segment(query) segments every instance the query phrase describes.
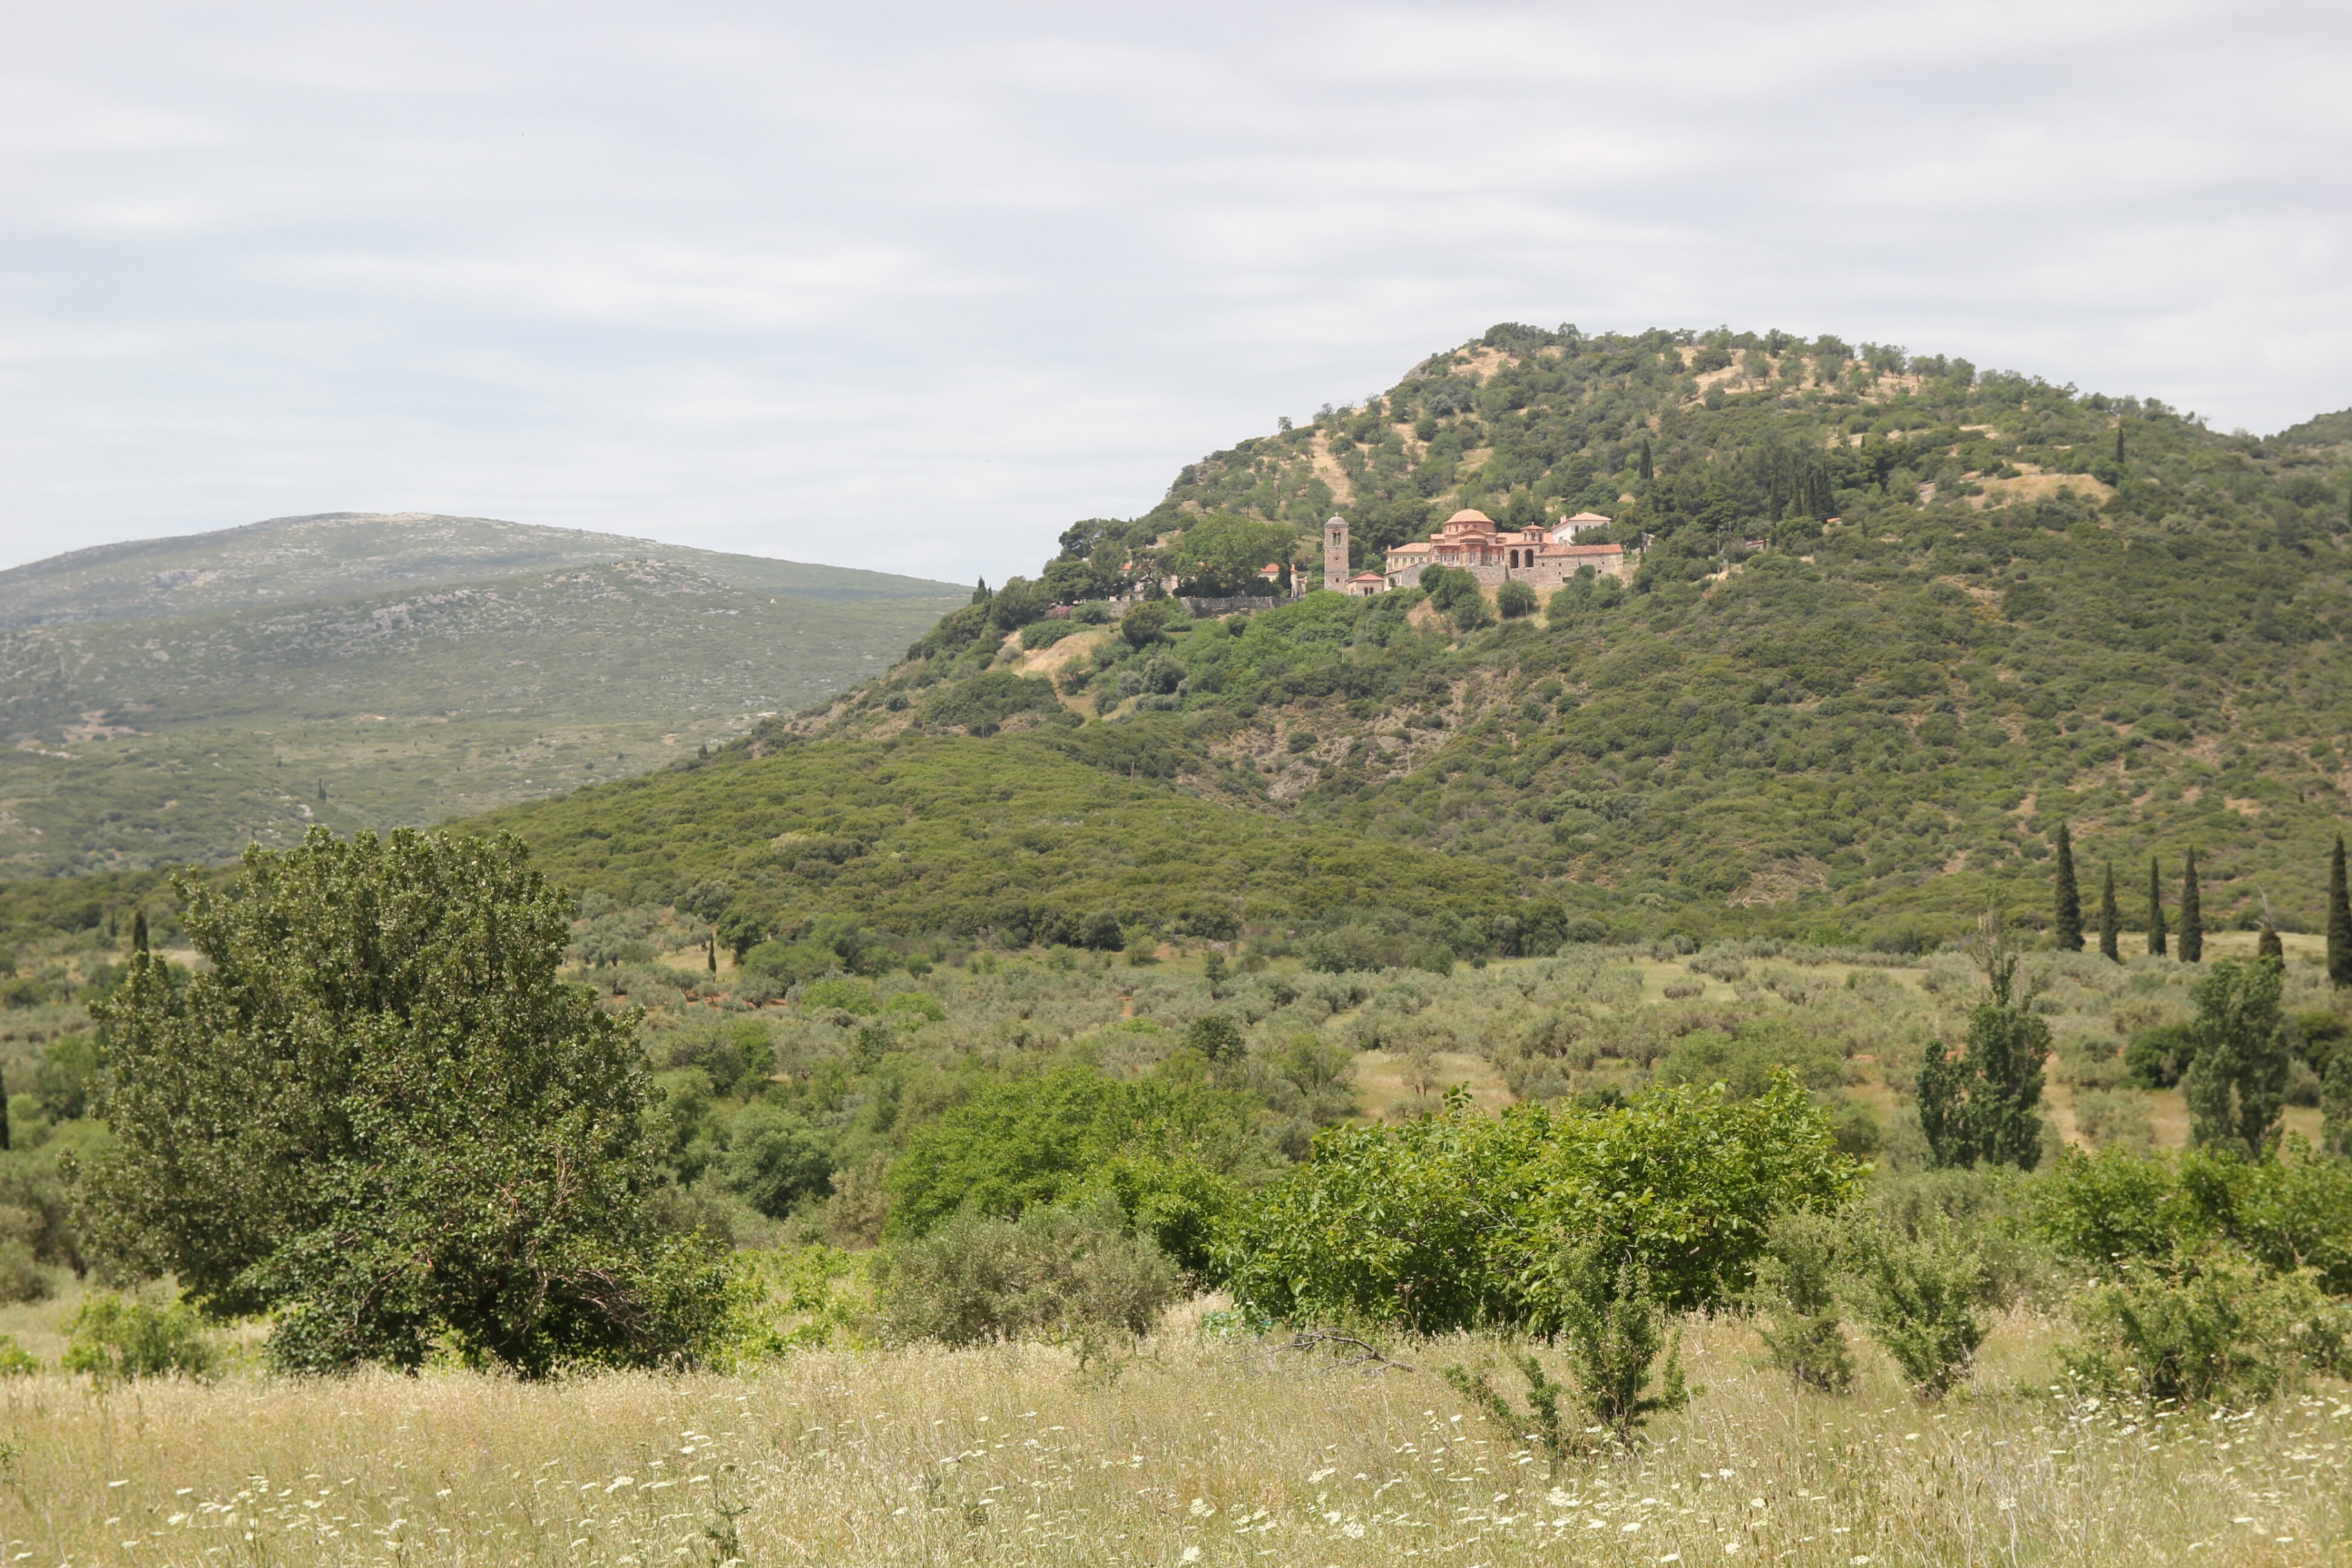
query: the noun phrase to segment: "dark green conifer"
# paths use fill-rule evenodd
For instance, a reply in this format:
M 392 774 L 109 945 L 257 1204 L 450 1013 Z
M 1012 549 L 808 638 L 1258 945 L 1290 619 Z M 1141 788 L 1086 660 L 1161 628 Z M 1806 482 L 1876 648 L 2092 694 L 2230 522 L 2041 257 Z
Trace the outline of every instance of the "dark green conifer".
M 2159 864 L 2156 857 L 2150 856 L 2148 890 L 2147 952 L 2151 956 L 2166 956 L 2168 945 L 2168 934 L 2160 889 Z
M 716 958 L 716 942 L 715 933 L 707 938 L 707 967 L 709 973 L 715 975 L 718 972 Z
M 2276 929 L 2266 917 L 2259 933 L 2256 957 L 2261 958 L 2275 958 L 2284 963 L 2284 956 L 2283 942 Z
M 2331 984 L 2339 988 L 2352 987 L 2352 891 L 2347 891 L 2346 841 L 2342 834 L 2337 834 L 2331 860 L 2327 933 L 2327 966 Z
M 2119 469 L 2126 462 L 2126 439 L 2123 426 L 2119 421 L 2116 432 L 2115 462 Z
M 1643 481 L 1654 479 L 1654 471 L 1653 452 L 1650 439 L 1645 436 L 1643 440 L 1640 451 L 1639 476 Z
M 5 1079 L 0 1079 L 0 1152 L 9 1151 L 13 1146 L 9 1121 Z
M 134 953 L 146 954 L 150 952 L 148 928 L 143 910 L 134 912 L 131 938 L 131 943 Z
M 2179 957 L 2183 963 L 2201 963 L 2203 933 L 2200 891 L 2195 858 L 2195 851 L 2192 847 L 2186 855 L 2183 888 L 2180 901 L 2180 927 Z
M 973 605 L 987 604 L 992 595 L 983 576 L 977 581 L 977 584 L 971 600 Z
M 2111 962 L 2120 963 L 2119 945 L 2120 921 L 2116 894 L 2116 888 L 2112 862 L 2105 866 L 2099 917 L 2100 942 L 2099 948 L 2101 954 Z
M 2080 952 L 2084 942 L 2080 901 L 2074 863 L 2069 825 L 2063 821 L 2058 826 L 2056 839 L 2056 862 L 2055 918 L 2056 945 L 2061 951 Z

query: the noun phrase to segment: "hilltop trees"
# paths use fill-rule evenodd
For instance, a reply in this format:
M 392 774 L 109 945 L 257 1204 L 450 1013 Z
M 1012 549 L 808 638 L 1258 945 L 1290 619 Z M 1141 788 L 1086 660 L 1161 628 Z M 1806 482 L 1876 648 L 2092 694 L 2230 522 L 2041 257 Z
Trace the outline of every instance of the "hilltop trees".
M 207 967 L 181 978 L 151 955 L 133 955 L 119 990 L 93 1009 L 105 1032 L 98 1107 L 119 1142 L 86 1177 L 87 1220 L 100 1247 L 134 1273 L 174 1275 L 186 1294 L 214 1313 L 275 1312 L 269 1356 L 288 1370 L 331 1371 L 372 1361 L 413 1370 L 436 1343 L 532 1375 L 576 1362 L 652 1364 L 693 1357 L 725 1310 L 724 1275 L 704 1243 L 657 1236 L 641 1199 L 656 1174 L 643 1060 L 627 1023 L 605 1013 L 591 991 L 556 979 L 568 935 L 569 899 L 543 884 L 519 843 L 404 831 L 341 842 L 318 828 L 294 851 L 248 850 L 235 887 L 182 876 L 183 927 Z

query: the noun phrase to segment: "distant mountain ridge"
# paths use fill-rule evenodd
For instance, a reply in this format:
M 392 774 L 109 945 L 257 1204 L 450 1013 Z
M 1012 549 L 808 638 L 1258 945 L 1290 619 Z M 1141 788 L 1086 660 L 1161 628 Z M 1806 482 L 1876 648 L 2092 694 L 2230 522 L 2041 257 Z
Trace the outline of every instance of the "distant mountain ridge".
M 706 551 L 645 539 L 480 518 L 426 513 L 332 512 L 276 518 L 226 530 L 90 547 L 0 571 L 0 626 L 209 614 L 249 605 L 282 605 L 373 592 L 454 584 L 628 559 L 662 560 L 743 590 L 816 599 L 909 598 L 958 591 L 952 585 L 888 574 Z
M 0 870 L 20 875 L 126 868 L 232 858 L 248 842 L 285 844 L 316 822 L 344 829 L 429 822 L 652 768 L 867 679 L 970 592 L 959 585 L 487 519 L 420 514 L 324 513 L 185 537 L 100 546 L 0 574 Z

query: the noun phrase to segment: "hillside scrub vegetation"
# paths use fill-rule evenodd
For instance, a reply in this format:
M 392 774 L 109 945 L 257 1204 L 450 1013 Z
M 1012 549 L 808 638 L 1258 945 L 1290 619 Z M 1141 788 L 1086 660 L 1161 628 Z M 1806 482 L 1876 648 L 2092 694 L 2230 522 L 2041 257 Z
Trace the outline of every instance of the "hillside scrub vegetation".
M 2168 407 L 1886 349 L 1721 333 L 1606 337 L 1499 327 L 1479 342 L 1433 358 L 1381 398 L 1194 463 L 1142 518 L 1074 524 L 1043 574 L 976 594 L 879 678 L 665 774 L 498 815 L 565 877 L 627 902 L 671 902 L 698 880 L 727 880 L 771 919 L 849 911 L 895 932 L 1027 944 L 1039 910 L 1112 907 L 1166 933 L 1191 903 L 1162 879 L 1223 891 L 1243 924 L 1286 925 L 1342 907 L 1488 925 L 1540 901 L 1622 938 L 1759 936 L 1928 948 L 1964 938 L 1989 906 L 2030 940 L 2066 925 L 2046 888 L 2062 826 L 2083 882 L 2071 931 L 2095 923 L 2099 890 L 2156 868 L 2164 919 L 2179 925 L 2191 855 L 2201 930 L 2255 930 L 2265 894 L 2283 931 L 2323 929 L 2328 850 L 2346 804 L 2352 447 L 2305 437 L 2222 436 Z M 1591 506 L 1639 560 L 1630 578 L 1577 577 L 1536 613 L 1489 602 L 1465 573 L 1363 599 L 1315 592 L 1265 612 L 1198 616 L 1159 591 L 1237 537 L 1240 563 L 1286 527 L 1305 561 L 1322 516 L 1344 511 L 1359 557 L 1426 531 L 1461 503 L 1516 524 Z M 1064 857 L 1096 820 L 1068 793 L 1084 768 L 1124 781 L 1114 851 Z M 910 821 L 874 787 L 987 771 L 995 785 L 928 795 Z M 854 840 L 864 864 L 758 848 L 796 833 Z M 1421 893 L 1429 853 L 1463 879 L 1449 898 Z M 977 900 L 941 888 L 971 866 L 992 894 Z M 2143 933 L 2150 913 L 2125 896 L 2110 922 Z M 1202 845 L 1202 835 L 1247 850 L 1250 873 Z M 749 802 L 796 803 L 725 830 Z M 1329 493 L 1329 463 L 1354 476 L 1347 496 Z

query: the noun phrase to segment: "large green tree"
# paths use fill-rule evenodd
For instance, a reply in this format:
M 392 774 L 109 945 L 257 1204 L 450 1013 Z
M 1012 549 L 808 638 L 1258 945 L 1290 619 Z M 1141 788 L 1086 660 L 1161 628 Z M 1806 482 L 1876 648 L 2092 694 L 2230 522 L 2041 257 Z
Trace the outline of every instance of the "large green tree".
M 2220 959 L 2192 994 L 2199 1012 L 2190 1027 L 2195 1053 L 2183 1081 L 2194 1142 L 2261 1159 L 2276 1148 L 2292 1067 L 2294 1047 L 2280 1008 L 2284 967 L 2279 959 L 2264 957 L 2249 963 Z
M 408 831 L 338 841 L 320 829 L 284 854 L 250 848 L 234 885 L 179 878 L 185 934 L 205 963 L 191 979 L 138 954 L 116 994 L 99 1005 L 106 1052 L 98 1104 L 119 1142 L 84 1179 L 85 1216 L 100 1247 L 136 1272 L 173 1275 L 188 1295 L 215 1314 L 274 1313 L 269 1353 L 281 1367 L 324 1372 L 372 1362 L 414 1369 L 436 1344 L 532 1375 L 572 1363 L 659 1364 L 692 1358 L 724 1321 L 727 1276 L 706 1242 L 656 1234 L 642 1200 L 657 1175 L 641 1056 L 627 1023 L 606 1013 L 591 990 L 558 981 L 571 901 L 532 869 L 520 843 Z

